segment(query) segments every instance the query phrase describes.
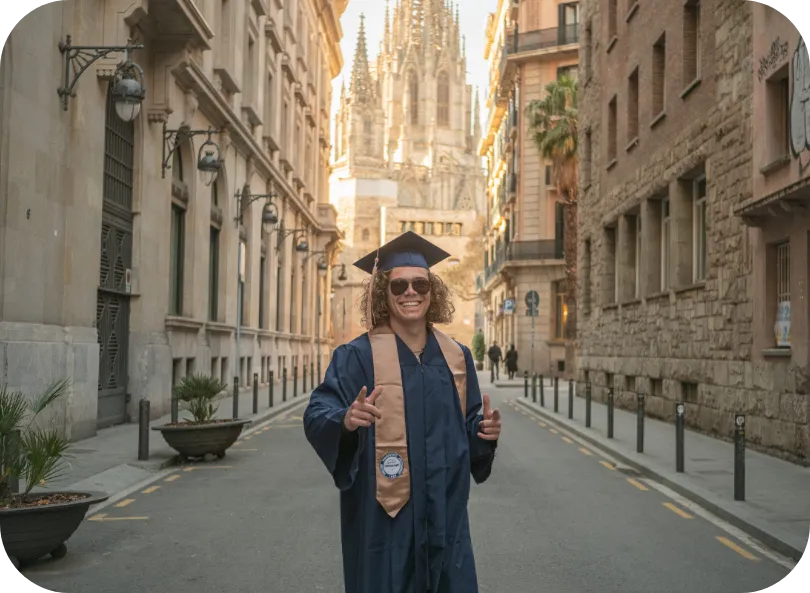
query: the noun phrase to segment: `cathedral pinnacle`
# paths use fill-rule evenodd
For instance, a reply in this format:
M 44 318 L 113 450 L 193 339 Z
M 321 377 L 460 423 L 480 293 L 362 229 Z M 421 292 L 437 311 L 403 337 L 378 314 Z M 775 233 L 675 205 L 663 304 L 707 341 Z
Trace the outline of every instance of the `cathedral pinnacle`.
M 352 103 L 364 102 L 368 101 L 372 98 L 373 88 L 369 67 L 364 20 L 364 14 L 360 14 L 360 22 L 350 86 L 350 92 Z

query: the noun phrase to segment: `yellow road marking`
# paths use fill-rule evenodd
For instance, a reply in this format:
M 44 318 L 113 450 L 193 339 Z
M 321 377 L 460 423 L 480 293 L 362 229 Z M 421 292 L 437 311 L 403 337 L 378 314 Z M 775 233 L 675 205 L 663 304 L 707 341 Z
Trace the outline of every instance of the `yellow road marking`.
M 232 466 L 211 466 L 193 466 L 187 467 L 182 470 L 185 472 L 189 472 L 201 469 L 228 469 Z
M 136 500 L 134 499 L 129 498 L 131 499 L 125 499 L 116 504 L 115 507 L 120 508 L 126 507 L 130 504 Z
M 573 444 L 573 441 L 569 438 L 565 436 L 563 436 L 562 439 L 563 440 L 568 443 L 571 444 Z
M 105 514 L 97 514 L 87 519 L 90 521 L 99 521 L 97 522 L 106 521 L 115 521 L 138 520 L 148 520 L 150 517 L 109 517 Z
M 647 491 L 648 489 L 645 485 L 632 478 L 627 478 L 627 480 L 630 484 L 643 491 Z
M 252 439 L 253 437 L 253 435 L 248 435 L 250 436 L 245 437 L 245 440 L 248 441 Z
M 588 456 L 589 456 L 593 455 L 591 451 L 583 447 L 580 447 L 579 450 L 584 454 Z
M 723 544 L 739 554 L 748 560 L 757 561 L 760 559 L 749 552 L 728 539 L 722 536 L 716 536 L 716 539 Z
M 254 452 L 258 451 L 258 449 L 254 448 L 243 448 L 239 450 L 243 451 Z
M 559 434 L 557 430 L 552 428 L 551 430 L 550 428 L 550 432 L 554 434 Z
M 180 474 L 173 474 L 165 479 L 164 481 L 169 482 L 175 481 L 181 477 Z
M 542 422 L 538 422 L 541 427 L 546 428 L 547 428 L 548 425 L 546 423 Z
M 599 463 L 608 469 L 616 472 L 616 468 L 610 463 L 604 460 L 600 460 L 600 462 Z
M 156 491 L 161 487 L 159 486 L 152 486 L 142 491 L 142 494 L 150 494 Z
M 693 519 L 692 515 L 689 514 L 684 511 L 673 503 L 669 502 L 664 502 L 663 505 L 678 515 L 685 519 Z
M 301 416 L 293 416 L 289 418 L 291 419 L 289 420 L 298 421 L 303 421 L 303 417 Z

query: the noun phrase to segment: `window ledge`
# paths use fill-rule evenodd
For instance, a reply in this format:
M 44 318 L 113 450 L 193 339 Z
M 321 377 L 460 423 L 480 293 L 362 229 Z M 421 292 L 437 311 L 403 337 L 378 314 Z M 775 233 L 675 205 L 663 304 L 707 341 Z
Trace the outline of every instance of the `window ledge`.
M 631 140 L 625 148 L 626 152 L 629 152 L 639 144 L 639 138 L 637 135 L 635 138 Z
M 631 6 L 627 13 L 625 18 L 625 22 L 629 22 L 633 17 L 635 15 L 639 8 L 639 1 L 637 0 L 634 2 L 633 6 Z
M 653 128 L 657 126 L 666 117 L 666 113 L 667 112 L 663 111 L 657 115 L 652 121 L 650 124 L 650 128 Z
M 680 294 L 695 290 L 700 290 L 705 289 L 706 284 L 705 281 L 699 281 L 690 285 L 679 287 L 674 289 L 673 292 L 676 294 Z
M 606 167 L 606 170 L 609 171 L 612 169 L 617 165 L 618 161 L 615 157 L 614 159 L 611 160 Z
M 787 165 L 792 161 L 788 154 L 781 156 L 769 163 L 760 168 L 759 170 L 761 174 L 767 176 L 781 169 Z
M 622 307 L 630 306 L 639 305 L 643 302 L 640 298 L 634 298 L 629 300 L 621 302 Z
M 646 297 L 645 298 L 646 301 L 651 301 L 666 298 L 668 298 L 670 294 L 669 291 L 660 291 L 662 292 L 654 293 Z
M 614 35 L 609 42 L 606 49 L 606 53 L 610 53 L 616 44 L 618 40 L 618 36 Z
M 702 84 L 702 80 L 699 76 L 687 86 L 680 94 L 680 99 L 684 99 L 690 94 L 697 88 Z
M 611 304 L 606 304 L 601 307 L 603 311 L 616 310 L 618 310 L 620 304 L 616 303 L 609 303 Z
M 788 347 L 789 348 L 778 348 L 768 348 L 761 351 L 763 357 L 770 358 L 790 358 L 792 355 L 792 349 Z
M 172 315 L 167 315 L 165 319 L 165 327 L 168 329 L 177 329 L 198 330 L 204 326 L 203 322 L 192 318 Z

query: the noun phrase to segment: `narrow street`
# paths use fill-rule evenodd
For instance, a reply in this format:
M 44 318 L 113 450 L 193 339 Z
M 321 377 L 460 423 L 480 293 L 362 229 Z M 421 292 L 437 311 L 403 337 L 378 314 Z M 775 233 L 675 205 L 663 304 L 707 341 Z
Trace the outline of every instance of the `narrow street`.
M 790 571 L 784 560 L 707 515 L 645 481 L 510 403 L 517 392 L 492 389 L 493 403 L 503 411 L 504 431 L 491 481 L 473 489 L 469 506 L 481 592 L 532 593 L 539 590 L 572 593 L 595 591 L 737 593 L 761 590 L 776 583 Z M 153 484 L 104 509 L 86 521 L 68 543 L 69 554 L 58 562 L 45 560 L 24 570 L 24 575 L 38 585 L 59 593 L 146 592 L 198 593 L 226 591 L 247 592 L 343 593 L 339 533 L 338 495 L 322 465 L 306 442 L 301 425 L 302 406 L 249 433 L 220 461 L 163 472 Z

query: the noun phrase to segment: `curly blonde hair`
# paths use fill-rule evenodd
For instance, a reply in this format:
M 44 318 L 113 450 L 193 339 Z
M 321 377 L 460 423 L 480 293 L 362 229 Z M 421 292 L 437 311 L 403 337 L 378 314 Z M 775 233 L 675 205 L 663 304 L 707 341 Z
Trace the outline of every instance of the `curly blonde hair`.
M 452 321 L 455 310 L 452 300 L 452 292 L 444 283 L 438 275 L 429 272 L 428 277 L 431 283 L 430 302 L 426 319 L 427 324 L 446 324 Z M 390 271 L 378 271 L 374 278 L 374 285 L 371 292 L 372 296 L 372 310 L 375 323 L 375 327 L 386 324 L 390 316 L 388 305 L 388 288 L 390 277 Z M 361 322 L 368 328 L 367 309 L 369 293 L 369 283 L 373 280 L 369 278 L 364 281 L 362 294 L 358 304 L 361 315 Z

